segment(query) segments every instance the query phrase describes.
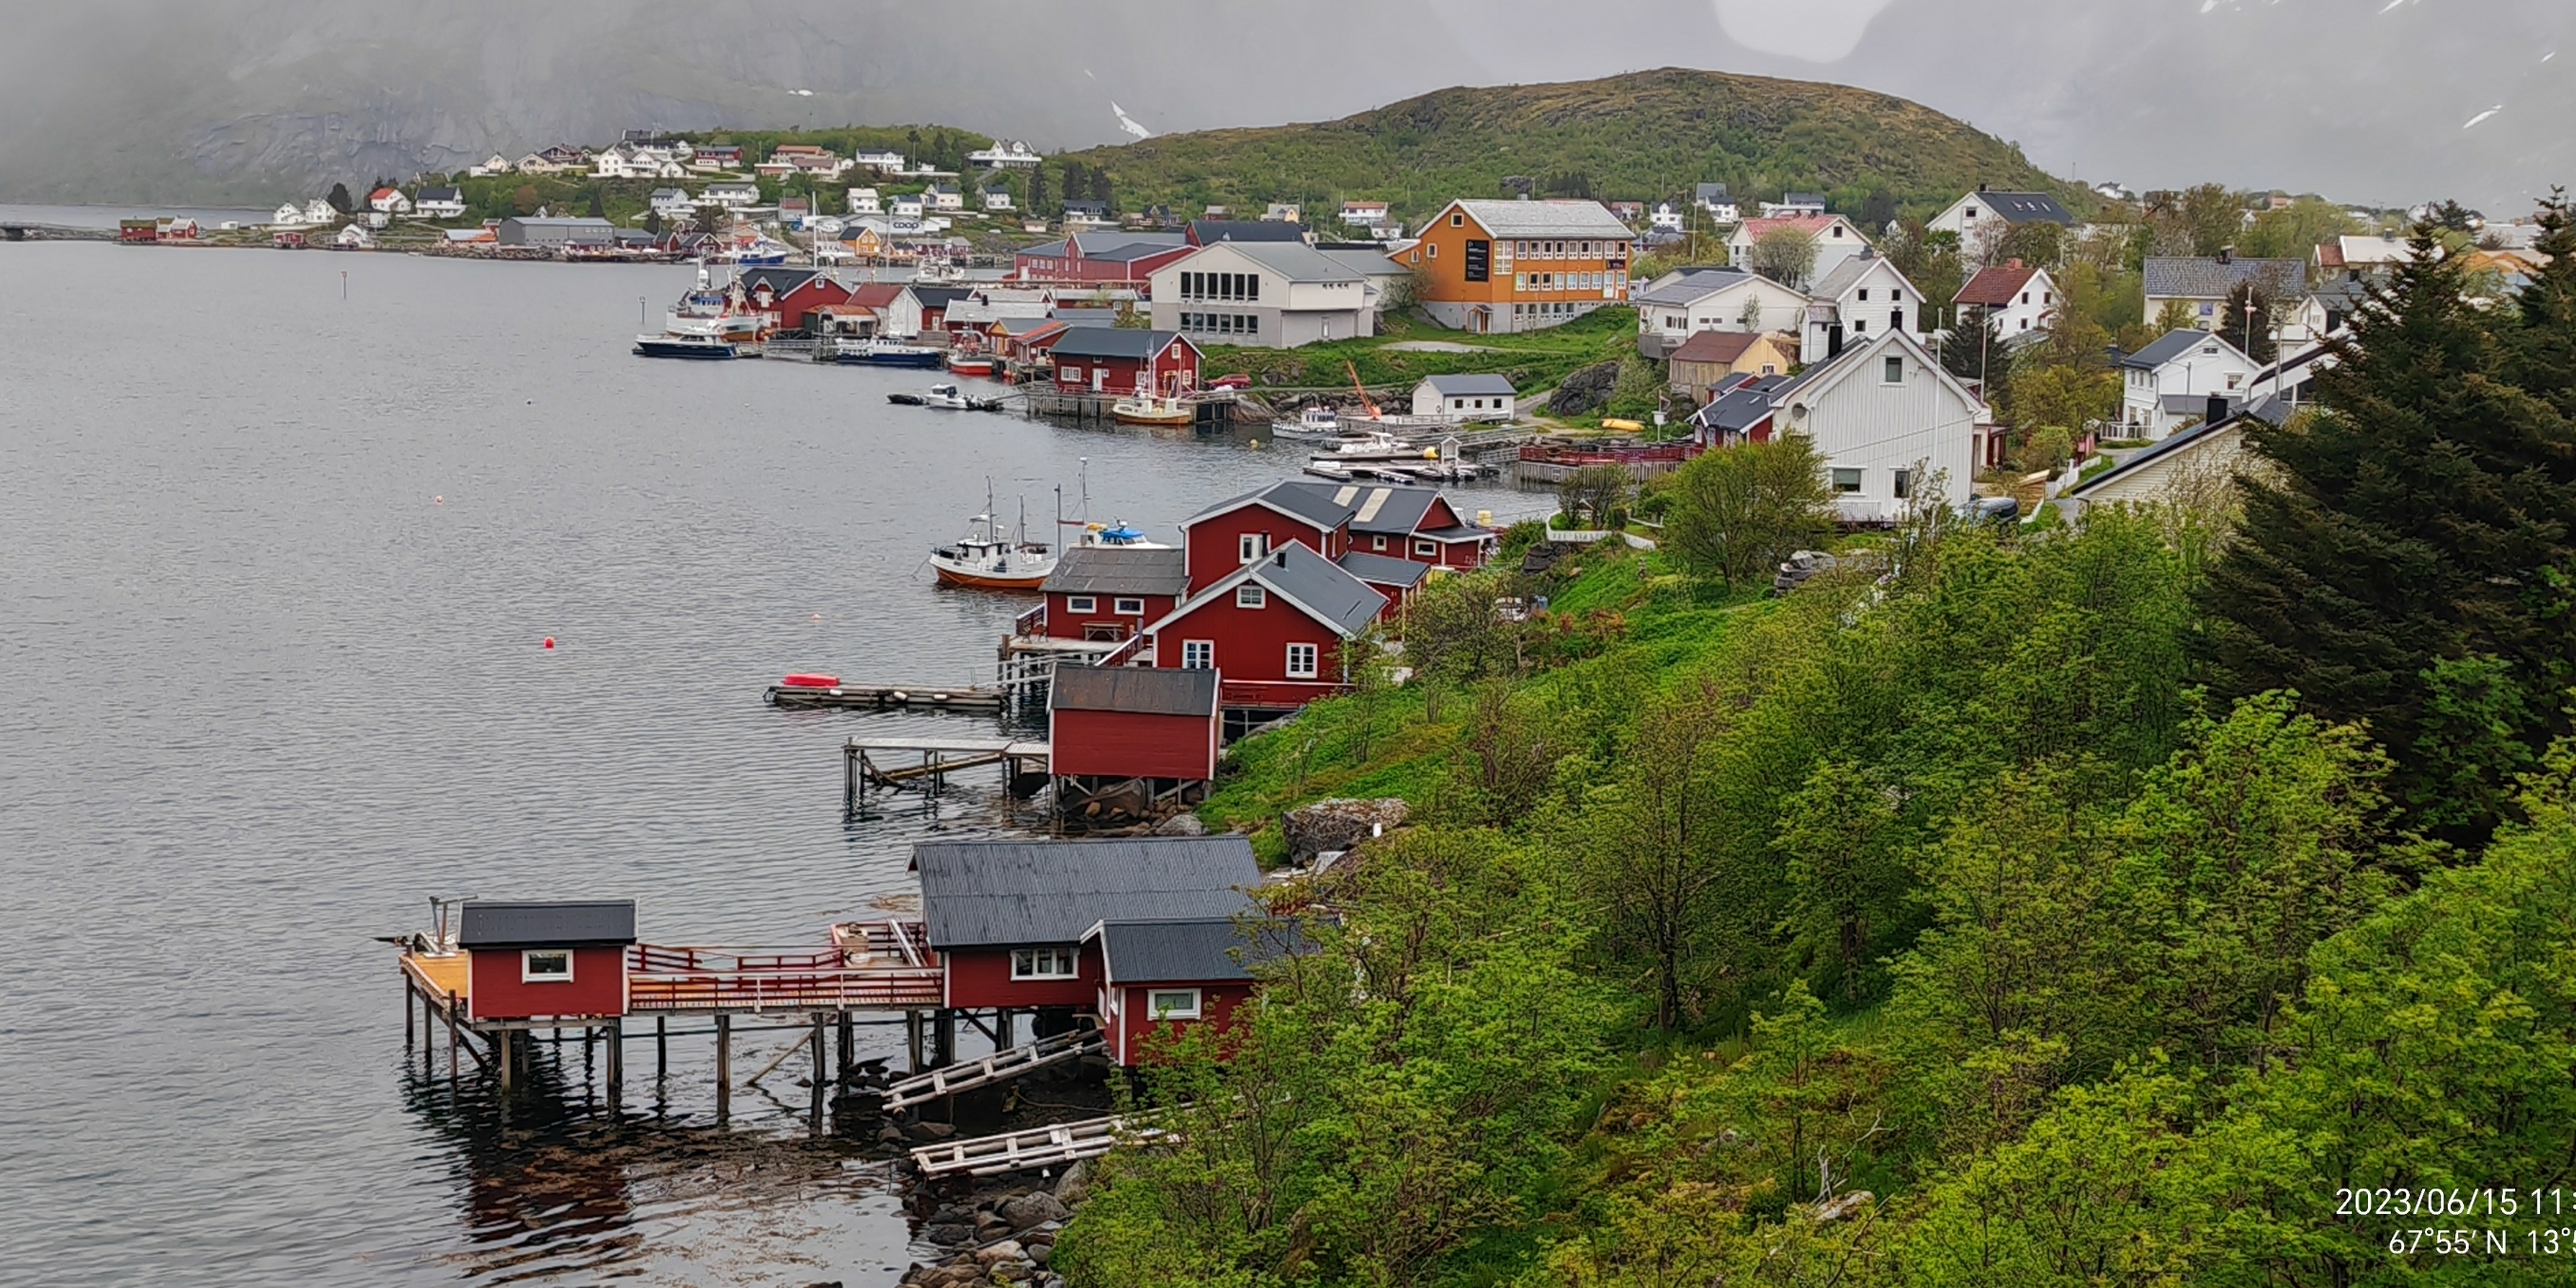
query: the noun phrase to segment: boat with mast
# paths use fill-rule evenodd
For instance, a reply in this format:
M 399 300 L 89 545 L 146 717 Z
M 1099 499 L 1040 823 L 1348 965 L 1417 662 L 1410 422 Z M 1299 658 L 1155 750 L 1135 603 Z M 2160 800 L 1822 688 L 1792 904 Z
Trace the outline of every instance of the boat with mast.
M 971 518 L 969 536 L 951 544 L 933 549 L 929 561 L 940 584 L 986 589 L 1026 591 L 1038 590 L 1055 568 L 1060 558 L 1052 544 L 1028 540 L 1024 502 L 1017 532 L 1006 536 L 997 525 L 989 481 L 986 511 Z

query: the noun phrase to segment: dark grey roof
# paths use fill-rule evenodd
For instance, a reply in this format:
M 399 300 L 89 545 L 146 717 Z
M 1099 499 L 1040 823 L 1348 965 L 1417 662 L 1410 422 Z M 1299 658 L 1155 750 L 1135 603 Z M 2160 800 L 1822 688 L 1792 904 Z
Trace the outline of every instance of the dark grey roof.
M 914 846 L 913 865 L 920 878 L 927 938 L 938 949 L 1076 943 L 1092 925 L 1107 919 L 1229 918 L 1251 904 L 1244 891 L 1261 880 L 1247 837 L 1230 835 L 1186 838 L 1145 837 L 1073 841 L 922 842 Z
M 777 266 L 759 266 L 742 269 L 738 280 L 743 290 L 749 292 L 764 284 L 768 285 L 775 294 L 782 296 L 814 279 L 818 275 L 814 270 Z
M 1056 356 L 1105 357 L 1144 359 L 1152 356 L 1182 337 L 1175 331 L 1089 326 L 1074 326 L 1051 349 Z
M 1062 321 L 1069 326 L 1114 326 L 1119 314 L 1116 308 L 1054 306 L 1049 309 L 1048 320 Z
M 1695 184 L 1694 200 L 1725 202 L 1729 196 L 1728 184 L 1724 183 L 1703 183 Z
M 1988 191 L 1981 191 L 1974 196 L 1996 215 L 2015 225 L 2033 222 L 2049 222 L 2064 226 L 2073 226 L 2075 218 L 2056 198 L 2043 193 Z
M 1793 191 L 1784 193 L 1783 205 L 1804 205 L 1822 207 L 1827 204 L 1826 194 L 1811 192 L 1797 192 Z
M 910 290 L 925 309 L 943 310 L 949 305 L 973 293 L 973 288 L 963 287 L 945 287 L 913 285 Z
M 2287 400 L 2268 396 L 2249 407 L 2238 407 L 2219 421 L 2207 422 L 2173 434 L 2149 447 L 2127 456 L 2111 469 L 2080 482 L 2068 491 L 2070 495 L 2080 495 L 2229 426 L 2238 425 L 2251 416 L 2278 427 L 2286 422 L 2293 410 Z
M 2168 413 L 2187 415 L 2204 413 L 2212 395 L 2208 393 L 2191 394 L 2160 394 L 2158 400 L 2161 409 Z M 2221 393 L 2217 395 L 2232 410 L 2241 400 Z
M 1713 400 L 1693 415 L 1692 420 L 1703 427 L 1737 433 L 1746 432 L 1772 414 L 1774 406 L 1770 389 L 1745 386 L 1729 392 Z
M 1302 224 L 1273 220 L 1254 221 L 1201 219 L 1190 221 L 1186 232 L 1190 243 L 1203 246 L 1225 241 L 1248 242 L 1303 242 L 1305 229 Z
M 625 945 L 635 942 L 636 904 L 631 900 L 527 902 L 467 901 L 462 907 L 457 942 L 462 948 L 562 947 Z
M 1086 199 L 1071 199 L 1062 202 L 1063 210 L 1069 214 L 1107 215 L 1108 206 L 1106 201 Z
M 1273 919 L 1237 921 L 1233 919 L 1195 918 L 1167 920 L 1105 920 L 1084 936 L 1101 940 L 1108 983 L 1122 985 L 1240 982 L 1251 978 L 1247 965 L 1309 950 L 1311 946 L 1291 922 Z
M 1496 374 L 1449 374 L 1426 377 L 1421 383 L 1442 397 L 1499 395 L 1509 397 L 1516 393 L 1507 377 Z
M 2233 258 L 2223 263 L 2215 258 L 2183 257 L 2150 257 L 2143 261 L 2143 294 L 2150 298 L 2180 298 L 2223 299 L 2239 282 L 2254 280 L 2278 302 L 2287 303 L 2303 289 L 2306 265 L 2302 259 Z
M 1640 305 L 1687 305 L 1751 279 L 1753 275 L 1743 269 L 1727 266 L 1704 267 L 1681 270 L 1682 276 L 1674 281 L 1638 296 L 1633 302 Z
M 1297 603 L 1336 627 L 1346 638 L 1360 634 L 1388 604 L 1385 596 L 1303 544 L 1292 543 L 1278 547 L 1251 567 L 1251 579 Z
M 2182 328 L 2170 332 L 2122 359 L 2118 364 L 2124 369 L 2152 370 L 2204 343 L 2227 343 L 2212 332 L 2189 328 Z
M 1019 248 L 1014 253 L 1019 256 L 1050 258 L 1065 258 L 1070 250 L 1070 239 L 1061 239 L 1056 241 L 1039 245 Z
M 1287 480 L 1268 487 L 1236 495 L 1206 508 L 1183 522 L 1184 527 L 1210 516 L 1230 511 L 1257 499 L 1326 529 L 1335 526 L 1352 516 L 1353 506 L 1335 500 L 1336 492 L 1325 485 L 1298 480 Z
M 1352 550 L 1338 561 L 1340 568 L 1362 581 L 1375 585 L 1409 588 L 1418 584 L 1427 576 L 1429 565 L 1412 560 Z
M 1060 664 L 1055 667 L 1049 690 L 1049 710 L 1079 710 L 1215 718 L 1218 711 L 1218 672 L 1211 669 L 1177 669 L 1142 667 L 1100 667 Z
M 423 188 L 418 195 L 416 201 L 461 201 L 461 191 L 457 188 L 452 186 Z
M 1186 551 L 1178 548 L 1141 548 L 1129 546 L 1077 546 L 1066 550 L 1053 573 L 1046 580 L 1041 589 L 1048 593 L 1177 596 L 1187 588 Z

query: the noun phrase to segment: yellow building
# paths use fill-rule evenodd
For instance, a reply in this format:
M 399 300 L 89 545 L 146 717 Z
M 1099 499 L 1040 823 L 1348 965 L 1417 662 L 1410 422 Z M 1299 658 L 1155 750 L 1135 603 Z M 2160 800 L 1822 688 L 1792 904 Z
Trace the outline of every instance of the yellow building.
M 1416 303 L 1443 325 L 1475 333 L 1521 332 L 1559 325 L 1600 307 L 1626 300 L 1628 254 L 1634 234 L 1599 202 L 1586 200 L 1455 200 L 1425 224 L 1419 241 L 1398 253 L 1401 264 L 1417 272 Z

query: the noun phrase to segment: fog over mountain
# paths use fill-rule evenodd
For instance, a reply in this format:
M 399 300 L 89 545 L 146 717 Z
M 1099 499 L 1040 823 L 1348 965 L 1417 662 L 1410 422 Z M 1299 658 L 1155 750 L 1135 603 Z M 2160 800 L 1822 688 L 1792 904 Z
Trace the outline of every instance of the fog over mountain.
M 1312 0 L 1292 6 L 1211 0 L 1186 5 L 1109 0 L 1069 6 L 954 0 L 936 5 L 755 0 L 447 0 L 431 5 L 384 0 L 0 0 L 0 200 L 271 201 L 331 181 L 443 169 L 561 141 L 600 142 L 625 128 L 950 123 L 1057 148 L 1119 140 L 1112 102 L 1156 132 L 1330 118 L 1449 85 L 1571 80 L 1666 64 L 1836 81 L 1915 99 L 2015 142 L 2050 171 L 2144 189 L 2212 180 L 2388 205 L 2447 195 L 2502 213 L 2576 174 L 2576 54 L 2555 56 L 2576 22 L 2569 0 L 1623 0 L 1573 6 L 1514 0 Z

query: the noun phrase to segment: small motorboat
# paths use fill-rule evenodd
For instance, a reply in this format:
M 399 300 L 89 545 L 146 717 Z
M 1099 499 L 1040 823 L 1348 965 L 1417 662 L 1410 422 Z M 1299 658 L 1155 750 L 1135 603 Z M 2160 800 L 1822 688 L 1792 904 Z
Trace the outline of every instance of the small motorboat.
M 938 348 L 906 344 L 882 337 L 872 337 L 856 344 L 844 343 L 836 352 L 836 360 L 844 364 L 865 365 L 936 370 L 941 367 L 944 355 Z
M 999 397 L 978 397 L 962 394 L 955 384 L 944 383 L 933 385 L 926 393 L 889 393 L 889 402 L 899 405 L 922 406 L 935 409 L 969 411 L 998 411 L 1003 404 Z
M 1197 411 L 1193 405 L 1173 397 L 1133 396 L 1112 402 L 1111 417 L 1120 423 L 1151 426 L 1187 426 L 1194 423 Z
M 961 354 L 952 352 L 947 359 L 947 366 L 950 371 L 961 376 L 990 377 L 996 369 L 996 360 L 993 355 L 984 353 L 972 354 Z
M 713 334 L 678 333 L 657 335 L 638 335 L 633 350 L 634 355 L 655 358 L 707 360 L 728 360 L 738 358 L 739 352 L 736 345 Z
M 1084 524 L 1079 544 L 1095 547 L 1116 547 L 1134 549 L 1169 549 L 1167 544 L 1151 541 L 1143 531 L 1127 525 L 1122 521 L 1115 521 L 1108 525 Z
M 1333 439 L 1341 436 L 1342 430 L 1338 409 L 1328 406 L 1306 406 L 1295 421 L 1279 420 L 1272 423 L 1273 438 L 1308 439 Z

